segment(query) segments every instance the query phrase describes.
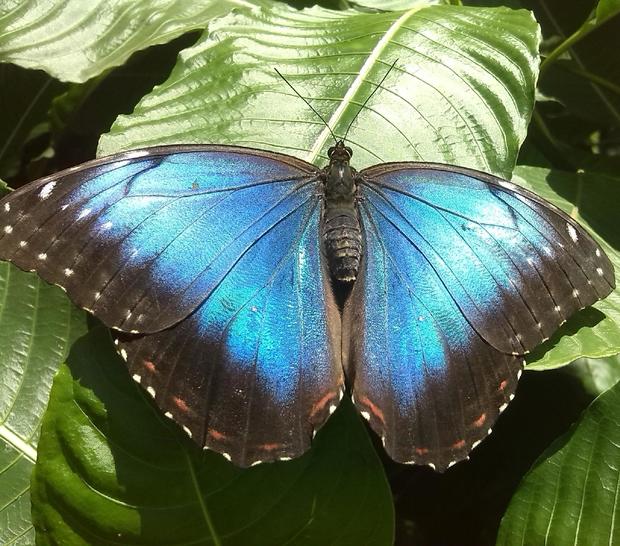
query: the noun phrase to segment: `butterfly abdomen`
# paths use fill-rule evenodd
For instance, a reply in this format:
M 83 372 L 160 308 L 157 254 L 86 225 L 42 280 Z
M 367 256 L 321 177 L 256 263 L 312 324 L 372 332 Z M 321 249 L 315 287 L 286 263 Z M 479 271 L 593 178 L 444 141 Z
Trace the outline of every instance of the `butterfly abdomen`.
M 330 272 L 335 279 L 342 282 L 350 282 L 356 279 L 362 254 L 362 243 L 361 228 L 357 208 L 353 206 L 328 206 L 324 214 L 322 228 L 322 237 Z

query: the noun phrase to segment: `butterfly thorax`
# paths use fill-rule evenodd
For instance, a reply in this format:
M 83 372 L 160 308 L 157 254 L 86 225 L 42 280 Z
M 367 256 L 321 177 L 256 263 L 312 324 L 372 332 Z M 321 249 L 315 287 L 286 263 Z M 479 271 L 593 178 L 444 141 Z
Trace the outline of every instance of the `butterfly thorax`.
M 340 141 L 328 151 L 330 162 L 323 172 L 324 180 L 324 204 L 321 233 L 328 263 L 332 276 L 339 281 L 346 282 L 354 281 L 357 275 L 362 254 L 362 242 L 360 221 L 356 202 L 357 190 L 355 179 L 355 172 L 349 164 L 352 153 L 351 149 L 346 146 Z

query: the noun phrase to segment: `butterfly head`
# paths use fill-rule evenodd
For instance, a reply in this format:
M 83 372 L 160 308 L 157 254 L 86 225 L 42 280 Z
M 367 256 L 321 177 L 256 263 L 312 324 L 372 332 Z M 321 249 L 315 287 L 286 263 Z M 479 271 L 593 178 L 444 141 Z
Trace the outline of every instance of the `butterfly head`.
M 336 141 L 336 145 L 329 148 L 327 153 L 330 160 L 330 162 L 344 162 L 348 163 L 352 157 L 353 153 L 351 148 L 345 145 L 343 140 Z

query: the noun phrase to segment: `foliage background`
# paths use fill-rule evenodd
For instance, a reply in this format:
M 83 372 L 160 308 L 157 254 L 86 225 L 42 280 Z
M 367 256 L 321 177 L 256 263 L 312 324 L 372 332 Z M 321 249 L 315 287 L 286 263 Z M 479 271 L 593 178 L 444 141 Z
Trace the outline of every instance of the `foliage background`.
M 322 7 L 296 12 L 310 2 L 190 1 L 178 0 L 92 2 L 41 0 L 8 0 L 0 6 L 0 176 L 12 187 L 104 153 L 162 142 L 229 142 L 276 149 L 322 163 L 327 142 L 323 130 L 299 100 L 283 97 L 271 67 L 279 66 L 303 93 L 311 96 L 328 119 L 337 114 L 336 132 L 343 130 L 372 86 L 396 56 L 399 68 L 388 88 L 380 91 L 351 130 L 357 168 L 382 160 L 433 160 L 476 167 L 515 179 L 566 210 L 600 238 L 620 272 L 619 183 L 620 74 L 618 1 L 515 0 L 511 1 L 371 0 L 322 2 Z M 161 416 L 128 377 L 103 328 L 71 305 L 60 290 L 6 264 L 0 264 L 0 544 L 43 544 L 439 544 L 620 544 L 620 388 L 616 383 L 620 373 L 620 297 L 617 293 L 571 320 L 532 356 L 516 397 L 488 439 L 464 462 L 444 474 L 393 464 L 347 403 L 343 405 L 317 437 L 317 445 L 300 460 L 239 471 L 215 454 L 201 452 Z

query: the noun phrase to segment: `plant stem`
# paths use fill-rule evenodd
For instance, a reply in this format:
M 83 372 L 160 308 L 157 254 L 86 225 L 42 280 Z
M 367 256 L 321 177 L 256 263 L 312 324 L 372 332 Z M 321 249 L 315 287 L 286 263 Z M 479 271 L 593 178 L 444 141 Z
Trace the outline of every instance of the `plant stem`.
M 590 81 L 616 94 L 620 95 L 620 86 L 603 77 L 586 70 L 578 67 L 573 64 L 567 64 L 557 65 L 563 69 L 569 71 Z

